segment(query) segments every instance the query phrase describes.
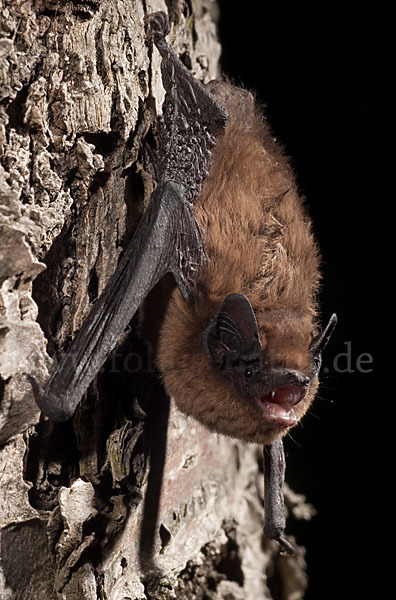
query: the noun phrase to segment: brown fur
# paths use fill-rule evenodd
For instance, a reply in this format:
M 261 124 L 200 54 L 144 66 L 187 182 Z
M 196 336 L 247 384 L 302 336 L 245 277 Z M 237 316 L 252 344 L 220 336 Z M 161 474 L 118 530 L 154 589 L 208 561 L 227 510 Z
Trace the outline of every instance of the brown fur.
M 311 367 L 307 348 L 315 332 L 316 296 L 319 282 L 318 251 L 302 201 L 297 192 L 291 169 L 262 116 L 255 111 L 253 98 L 249 93 L 224 83 L 214 83 L 211 90 L 229 112 L 229 122 L 213 153 L 210 174 L 193 210 L 203 231 L 207 262 L 198 275 L 196 302 L 189 307 L 176 287 L 170 292 L 169 300 L 159 315 L 158 290 L 152 295 L 148 316 L 154 329 L 158 326 L 158 363 L 167 392 L 183 412 L 193 416 L 213 430 L 251 442 L 268 443 L 286 432 L 283 428 L 270 429 L 263 423 L 258 409 L 254 404 L 240 398 L 230 382 L 221 378 L 209 365 L 203 346 L 203 333 L 221 303 L 228 294 L 238 292 L 248 296 L 256 315 L 266 364 L 296 369 L 308 374 Z M 312 383 L 304 399 L 294 408 L 299 420 L 305 413 L 315 394 L 317 383 Z M 155 319 L 155 312 L 162 322 Z

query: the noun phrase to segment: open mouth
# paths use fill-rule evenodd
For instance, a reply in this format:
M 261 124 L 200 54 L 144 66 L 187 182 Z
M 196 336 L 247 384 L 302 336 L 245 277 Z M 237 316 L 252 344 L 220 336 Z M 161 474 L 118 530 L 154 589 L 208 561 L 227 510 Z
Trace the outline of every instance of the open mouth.
M 281 386 L 274 390 L 270 391 L 257 399 L 257 403 L 265 420 L 268 424 L 286 427 L 294 425 L 298 420 L 293 407 L 301 401 L 305 394 L 306 389 L 299 385 L 290 384 Z

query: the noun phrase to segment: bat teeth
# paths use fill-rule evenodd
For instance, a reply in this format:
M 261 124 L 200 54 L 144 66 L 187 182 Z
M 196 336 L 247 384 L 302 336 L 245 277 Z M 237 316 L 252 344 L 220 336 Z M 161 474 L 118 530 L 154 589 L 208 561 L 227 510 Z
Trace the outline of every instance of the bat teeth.
M 257 400 L 259 406 L 262 411 L 264 419 L 269 423 L 280 425 L 289 426 L 295 424 L 297 420 L 293 407 L 301 401 L 305 395 L 304 387 L 288 384 L 269 391 Z

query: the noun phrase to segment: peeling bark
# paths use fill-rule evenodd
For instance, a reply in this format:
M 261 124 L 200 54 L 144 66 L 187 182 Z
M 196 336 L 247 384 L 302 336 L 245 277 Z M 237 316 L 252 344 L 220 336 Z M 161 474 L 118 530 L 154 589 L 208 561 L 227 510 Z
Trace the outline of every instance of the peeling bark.
M 216 37 L 214 0 L 83 0 L 2 0 L 0 30 L 0 500 L 0 597 L 6 599 L 101 599 L 226 598 L 299 600 L 306 585 L 303 549 L 293 558 L 278 556 L 278 547 L 263 540 L 263 507 L 262 480 L 256 448 L 209 433 L 170 405 L 155 377 L 149 349 L 143 345 L 135 318 L 70 422 L 54 424 L 40 418 L 28 377 L 32 373 L 43 385 L 108 280 L 152 193 L 153 181 L 152 155 L 163 96 L 157 52 L 146 45 L 143 21 L 148 11 L 169 10 L 172 44 L 197 77 L 207 82 L 217 76 L 220 48 Z M 302 499 L 290 499 L 291 513 L 309 515 Z

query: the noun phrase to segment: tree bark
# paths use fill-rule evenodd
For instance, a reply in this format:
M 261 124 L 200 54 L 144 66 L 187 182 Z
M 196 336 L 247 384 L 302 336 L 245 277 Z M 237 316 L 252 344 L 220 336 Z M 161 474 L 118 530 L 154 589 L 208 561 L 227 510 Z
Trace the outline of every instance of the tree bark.
M 72 421 L 56 425 L 42 418 L 34 400 L 29 375 L 44 383 L 105 285 L 150 198 L 153 187 L 152 154 L 163 97 L 158 54 L 145 41 L 144 14 L 158 10 L 168 10 L 172 45 L 197 78 L 207 81 L 217 76 L 220 47 L 216 37 L 216 3 L 212 0 L 67 0 L 2 0 L 0 30 L 0 504 L 0 597 L 5 600 L 61 599 L 112 600 L 170 598 L 299 600 L 306 586 L 304 551 L 299 547 L 295 557 L 279 557 L 277 545 L 263 539 L 263 482 L 259 449 L 210 433 L 170 405 L 156 377 L 149 350 L 141 339 L 136 317 L 79 407 Z M 290 512 L 303 513 L 304 499 L 288 494 Z

